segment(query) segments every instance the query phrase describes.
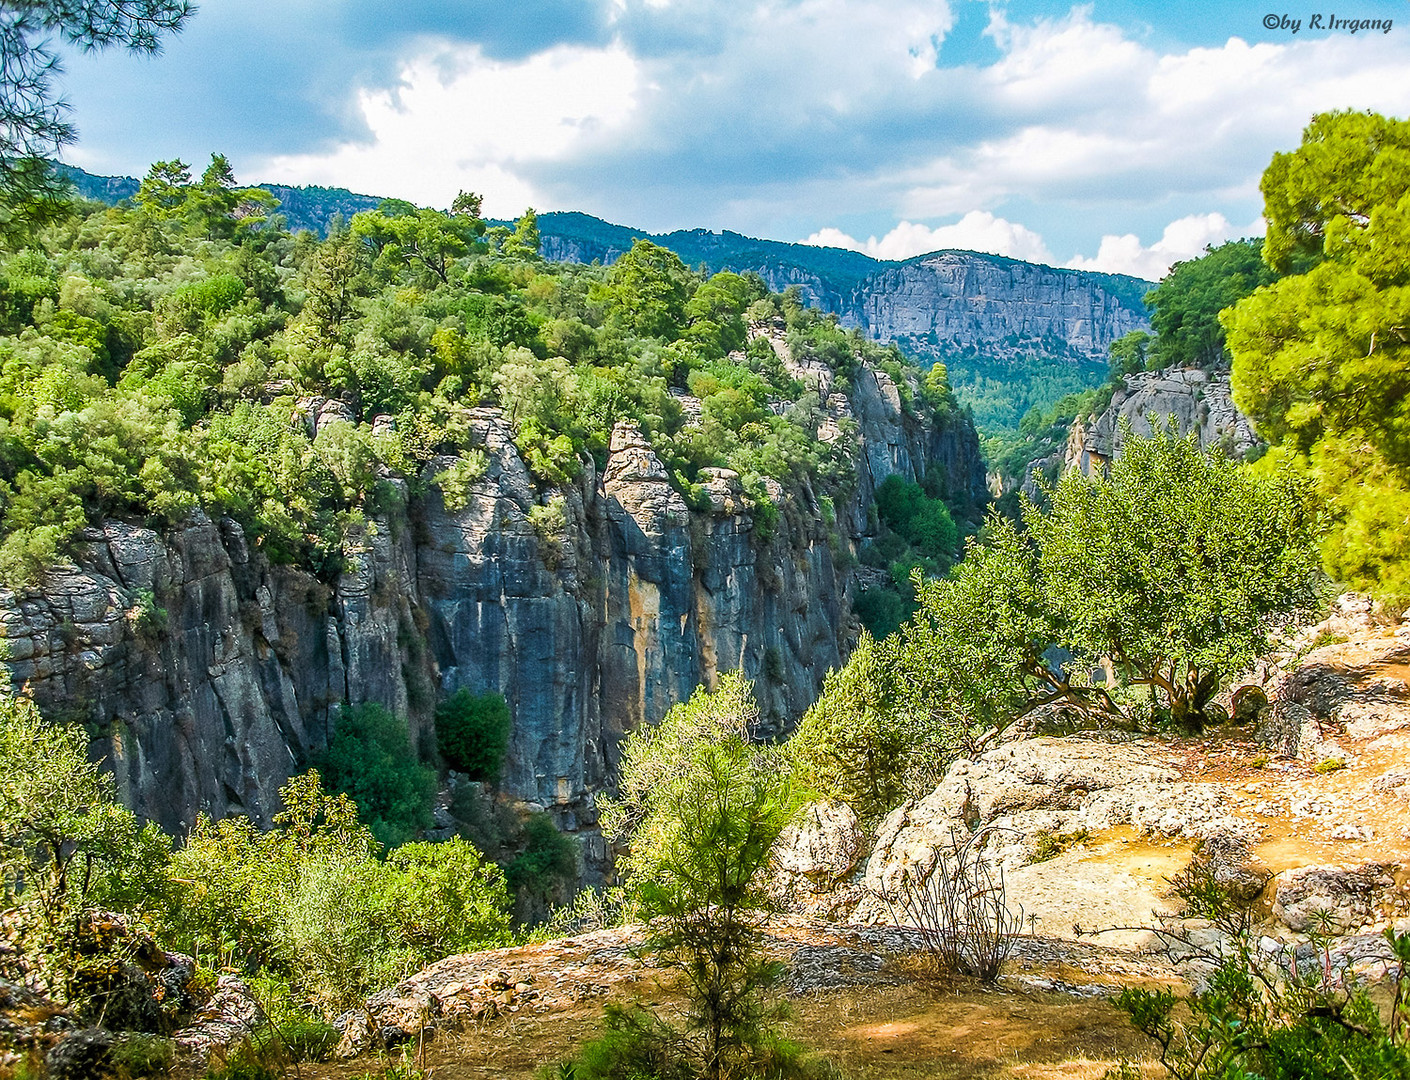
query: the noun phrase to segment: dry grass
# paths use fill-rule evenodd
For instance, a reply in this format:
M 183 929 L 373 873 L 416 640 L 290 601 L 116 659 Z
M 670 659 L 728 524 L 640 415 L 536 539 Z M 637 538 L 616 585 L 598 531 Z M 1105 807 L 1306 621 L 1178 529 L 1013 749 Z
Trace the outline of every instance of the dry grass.
M 986 989 L 970 984 L 944 984 L 919 977 L 896 986 L 846 987 L 792 999 L 793 1018 L 785 1022 L 786 1034 L 829 1057 L 850 1080 L 1099 1080 L 1121 1058 L 1148 1059 L 1151 1044 L 1131 1028 L 1122 1014 L 1104 1000 Z M 579 1043 L 597 1033 L 601 1001 L 543 1015 L 518 1014 L 478 1029 L 447 1036 L 426 1046 L 424 1060 L 433 1080 L 531 1080 L 539 1069 L 570 1057 Z M 348 1080 L 362 1075 L 377 1062 L 365 1058 L 353 1062 L 303 1068 L 305 1076 L 324 1080 Z M 648 976 L 633 988 L 642 1001 L 673 1012 L 678 1002 Z M 1160 1072 L 1149 1064 L 1143 1075 L 1154 1080 Z

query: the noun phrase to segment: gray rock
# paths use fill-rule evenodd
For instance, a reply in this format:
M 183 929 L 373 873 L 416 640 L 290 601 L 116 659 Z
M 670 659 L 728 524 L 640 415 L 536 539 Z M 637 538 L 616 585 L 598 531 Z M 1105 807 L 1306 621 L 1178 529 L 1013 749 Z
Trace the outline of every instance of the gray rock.
M 1317 865 L 1300 867 L 1279 873 L 1274 881 L 1273 915 L 1290 929 L 1300 932 L 1328 928 L 1334 933 L 1343 934 L 1373 921 L 1387 901 L 1394 901 L 1396 865 L 1387 863 L 1369 863 L 1360 865 Z
M 906 407 L 892 377 L 863 365 L 854 373 L 851 398 L 829 391 L 818 423 L 831 416 L 857 463 L 852 495 L 837 491 L 836 526 L 823 525 L 819 492 L 764 485 L 781 512 L 773 538 L 759 536 L 738 476 L 723 468 L 702 475 L 710 509 L 689 510 L 647 441 L 629 424 L 615 430 L 601 477 L 588 459 L 577 482 L 560 491 L 541 490 L 516 449 L 512 425 L 495 407 L 464 410 L 470 439 L 488 465 L 461 508 L 450 512 L 433 484 L 403 519 L 374 521 L 347 542 L 348 567 L 329 580 L 269 562 L 235 522 L 198 515 L 161 532 L 112 521 L 90 532 L 75 564 L 53 568 L 39 588 L 20 596 L 0 591 L 0 634 L 7 640 L 10 682 L 32 693 L 43 709 L 77 715 L 96 734 L 89 753 L 112 769 L 122 801 L 176 835 L 186 832 L 200 815 L 246 814 L 265 825 L 279 809 L 278 788 L 325 747 L 341 703 L 376 702 L 408 717 L 414 746 L 431 744 L 434 701 L 461 688 L 505 694 L 514 720 L 500 793 L 548 807 L 560 823 L 594 828 L 593 796 L 609 782 L 620 739 L 735 667 L 756 681 L 765 735 L 783 731 L 816 699 L 825 672 L 843 663 L 852 639 L 850 552 L 864 539 L 875 486 L 894 473 L 916 481 L 936 472 L 950 494 L 983 496 L 983 467 L 976 434 L 963 417 L 936 420 Z M 297 402 L 292 417 L 309 431 L 350 418 L 344 403 L 313 398 Z M 552 538 L 541 537 L 529 515 L 553 501 L 565 522 Z M 837 385 L 817 370 L 808 377 L 824 392 Z M 605 847 L 587 835 L 585 849 L 605 857 Z M 818 408 L 815 388 L 795 406 Z M 454 459 L 428 463 L 431 476 Z
M 214 994 L 194 1016 L 189 1024 L 175 1033 L 173 1037 L 179 1049 L 199 1064 L 204 1064 L 213 1051 L 223 1051 L 240 1042 L 266 1021 L 263 1009 L 246 983 L 235 975 L 219 976 Z

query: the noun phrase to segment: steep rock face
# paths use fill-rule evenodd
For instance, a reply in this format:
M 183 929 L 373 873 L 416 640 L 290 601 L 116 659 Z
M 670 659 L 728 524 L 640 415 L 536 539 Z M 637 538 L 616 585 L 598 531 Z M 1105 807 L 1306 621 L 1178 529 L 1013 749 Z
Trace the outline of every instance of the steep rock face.
M 860 287 L 842 313 L 843 321 L 858 325 L 877 341 L 927 339 L 933 343 L 961 346 L 979 344 L 991 347 L 1009 337 L 1030 341 L 1057 337 L 1074 351 L 1093 355 L 1103 353 L 1109 344 L 1129 331 L 1149 327 L 1144 315 L 1121 301 L 1091 276 L 1017 261 L 992 259 L 965 252 L 942 252 L 877 272 Z
M 1233 404 L 1228 374 L 1213 374 L 1197 369 L 1171 369 L 1161 372 L 1147 372 L 1126 376 L 1123 387 L 1114 395 L 1109 406 L 1085 428 L 1080 429 L 1080 445 L 1070 440 L 1066 467 L 1078 467 L 1089 473 L 1120 454 L 1125 422 L 1136 436 L 1150 436 L 1154 426 L 1172 421 L 1181 436 L 1195 430 L 1203 447 L 1224 443 L 1235 456 L 1243 456 L 1260 442 L 1249 419 Z M 1079 428 L 1074 426 L 1074 440 L 1079 437 Z
M 410 545 L 384 530 L 365 538 L 351 570 L 332 589 L 306 573 L 272 565 L 251 550 L 238 524 L 198 516 L 165 535 L 115 521 L 88 533 L 79 564 L 50 571 L 42 590 L 20 598 L 0 591 L 0 623 L 5 635 L 11 676 L 54 718 L 86 724 L 95 741 L 91 752 L 111 765 L 123 800 L 173 831 L 192 824 L 197 814 L 247 813 L 264 822 L 277 808 L 276 793 L 300 755 L 325 744 L 337 704 L 376 701 L 415 718 L 400 639 L 410 625 L 416 597 Z
M 1178 435 L 1196 432 L 1202 447 L 1221 445 L 1234 457 L 1245 457 L 1261 444 L 1251 422 L 1233 403 L 1228 375 L 1195 369 L 1172 368 L 1162 372 L 1144 372 L 1126 376 L 1106 408 L 1095 416 L 1073 418 L 1065 445 L 1050 454 L 1030 462 L 1016 484 L 1029 499 L 1041 498 L 1041 484 L 1052 484 L 1061 474 L 1076 469 L 1089 476 L 1104 471 L 1121 452 L 1127 424 L 1133 436 L 1149 437 L 1155 427 L 1173 423 Z M 989 477 L 990 494 L 1000 498 L 1015 486 L 1014 478 Z
M 894 472 L 915 479 L 938 467 L 950 492 L 982 499 L 983 469 L 974 428 L 958 416 L 938 421 L 909 414 L 891 377 L 863 366 L 850 397 L 829 391 L 819 437 L 854 439 L 857 480 L 835 498 L 836 527 L 825 525 L 818 492 L 769 489 L 780 511 L 772 537 L 760 536 L 735 473 L 719 468 L 702 476 L 710 508 L 692 511 L 668 482 L 667 472 L 634 425 L 618 424 L 600 477 L 588 461 L 576 484 L 562 491 L 537 490 L 498 409 L 473 409 L 469 426 L 489 466 L 452 509 L 433 485 L 403 519 L 375 521 L 348 545 L 348 568 L 329 585 L 300 570 L 270 564 L 233 521 L 198 516 L 164 533 L 114 520 L 88 532 L 76 565 L 58 567 L 22 597 L 0 591 L 0 626 L 12 683 L 32 694 L 51 719 L 85 724 L 93 739 L 91 753 L 112 767 L 125 802 L 174 832 L 189 827 L 198 814 L 247 814 L 265 823 L 278 808 L 277 789 L 325 745 L 341 703 L 377 702 L 409 717 L 413 742 L 428 749 L 434 701 L 460 688 L 505 693 L 514 721 L 501 787 L 507 794 L 552 808 L 569 829 L 594 824 L 593 795 L 608 781 L 619 739 L 725 671 L 741 667 L 755 681 L 766 722 L 781 730 L 813 702 L 826 672 L 844 660 L 853 634 L 845 553 L 865 534 L 872 488 Z

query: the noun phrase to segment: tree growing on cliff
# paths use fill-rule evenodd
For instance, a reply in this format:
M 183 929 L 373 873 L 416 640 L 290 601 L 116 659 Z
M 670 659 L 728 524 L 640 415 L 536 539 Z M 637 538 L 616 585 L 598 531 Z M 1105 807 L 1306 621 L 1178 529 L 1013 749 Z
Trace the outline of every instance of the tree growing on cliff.
M 1167 276 L 1145 296 L 1145 305 L 1151 309 L 1151 324 L 1157 335 L 1151 346 L 1147 365 L 1155 370 L 1177 365 L 1207 369 L 1225 368 L 1229 362 L 1224 329 L 1219 320 L 1220 312 L 1280 276 L 1261 257 L 1263 240 L 1243 239 L 1208 248 L 1203 256 L 1174 264 Z
M 1221 681 L 1267 649 L 1278 621 L 1311 612 L 1317 601 L 1320 576 L 1315 555 L 1319 526 L 1312 492 L 1287 469 L 1261 477 L 1214 450 L 1201 450 L 1196 434 L 1180 438 L 1166 430 L 1146 439 L 1126 438 L 1124 452 L 1104 478 L 1069 471 L 1053 492 L 1048 513 L 1026 505 L 1023 517 L 1036 554 L 1038 592 L 1054 631 L 1052 644 L 1073 653 L 1072 669 L 1088 669 L 1109 658 L 1125 686 L 1149 686 L 1159 694 L 1178 727 L 1198 731 Z M 1111 706 L 1105 689 L 1091 687 L 1082 708 L 1106 711 Z
M 1271 634 L 1283 620 L 1308 612 L 1318 600 L 1317 511 L 1309 486 L 1287 469 L 1265 476 L 1165 429 L 1146 439 L 1127 435 L 1124 454 L 1104 477 L 1069 472 L 1050 493 L 1047 509 L 1025 500 L 1021 524 L 995 516 L 948 579 L 916 581 L 918 612 L 884 648 L 865 640 L 845 669 L 831 677 L 790 744 L 791 756 L 813 786 L 874 818 L 899 801 L 899 792 L 922 793 L 975 736 L 1040 708 L 1059 708 L 1098 724 L 1137 723 L 1136 707 L 1153 699 L 1178 727 L 1199 730 L 1222 681 L 1269 647 Z
M 1276 446 L 1271 462 L 1289 462 L 1312 477 L 1336 513 L 1322 551 L 1328 571 L 1339 580 L 1400 597 L 1410 595 L 1410 334 L 1410 122 L 1366 113 L 1340 112 L 1315 116 L 1296 152 L 1276 154 L 1262 180 L 1268 231 L 1263 254 L 1270 266 L 1285 271 L 1312 264 L 1245 298 L 1222 316 L 1233 355 L 1232 387 L 1236 404 L 1254 419 L 1261 434 Z
M 315 762 L 330 793 L 346 792 L 355 802 L 363 820 L 381 843 L 393 848 L 411 839 L 418 829 L 428 828 L 431 823 L 430 805 L 435 791 L 434 772 L 417 761 L 411 746 L 406 720 L 375 703 L 368 702 L 352 707 L 343 706 L 325 752 Z

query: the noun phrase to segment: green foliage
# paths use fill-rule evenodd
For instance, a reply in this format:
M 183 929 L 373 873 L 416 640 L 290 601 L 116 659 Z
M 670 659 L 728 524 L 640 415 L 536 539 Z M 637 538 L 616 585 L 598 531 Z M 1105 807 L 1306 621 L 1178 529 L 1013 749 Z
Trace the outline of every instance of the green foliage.
M 644 337 L 677 338 L 686 324 L 686 305 L 693 291 L 690 273 L 677 255 L 646 240 L 636 240 L 630 249 L 614 263 L 597 295 L 608 305 L 609 317 L 631 331 Z
M 1410 277 L 1410 122 L 1364 113 L 1326 113 L 1313 118 L 1297 151 L 1275 155 L 1261 182 L 1269 228 L 1263 253 L 1270 266 L 1293 272 L 1241 301 L 1222 317 L 1234 358 L 1232 378 L 1235 402 L 1256 421 L 1261 434 L 1278 447 L 1270 462 L 1289 463 L 1312 478 L 1334 510 L 1335 520 L 1322 549 L 1326 567 L 1338 580 L 1390 596 L 1410 595 L 1405 509 L 1410 505 L 1410 368 L 1404 329 Z
M 131 1032 L 125 1034 L 115 1045 L 111 1053 L 111 1061 L 121 1080 L 131 1080 L 168 1074 L 176 1062 L 176 1047 L 171 1039 L 160 1036 Z
M 475 780 L 497 781 L 506 752 L 512 725 L 508 707 L 503 696 L 497 693 L 474 695 L 466 688 L 461 688 L 435 708 L 435 726 L 438 750 L 449 767 L 465 773 Z
M 163 919 L 177 943 L 198 955 L 213 956 L 289 979 L 301 994 L 329 1007 L 343 1007 L 446 954 L 507 943 L 509 935 L 508 899 L 503 874 L 465 841 L 406 844 L 380 859 L 381 848 L 347 796 L 324 794 L 317 772 L 292 780 L 282 793 L 287 808 L 275 818 L 275 829 L 262 832 L 246 819 L 202 820 L 171 861 L 169 907 Z
M 151 884 L 163 879 L 171 845 L 154 825 L 140 826 L 130 811 L 114 804 L 112 780 L 86 757 L 86 741 L 80 730 L 47 724 L 27 698 L 0 697 L 0 883 L 13 945 L 0 960 L 0 973 L 10 981 L 48 983 L 75 1011 L 101 1011 L 115 965 L 128 962 L 132 935 L 91 933 L 87 912 L 115 901 L 138 917 L 151 910 L 161 890 Z
M 897 662 L 897 641 L 893 638 L 877 641 L 864 631 L 847 664 L 828 673 L 820 700 L 804 715 L 786 750 L 800 778 L 810 789 L 850 804 L 865 821 L 877 820 L 903 799 L 907 757 L 915 748 L 911 718 L 900 705 L 894 678 Z
M 291 1060 L 295 1062 L 322 1062 L 329 1058 L 341 1039 L 341 1033 L 334 1025 L 326 1021 L 310 1017 L 300 1017 L 287 1020 L 276 1027 L 273 1034 L 284 1046 Z
M 1221 681 L 1267 649 L 1278 622 L 1316 607 L 1321 579 L 1316 557 L 1317 518 L 1307 485 L 1286 471 L 1267 476 L 1199 447 L 1196 439 L 1161 432 L 1148 439 L 1131 438 L 1107 477 L 1069 473 L 1051 493 L 1047 511 L 1025 502 L 1022 531 L 1012 519 L 993 518 L 948 579 L 912 578 L 919 609 L 897 636 L 878 643 L 865 636 L 848 665 L 828 677 L 820 700 L 800 724 L 789 751 L 813 787 L 873 818 L 894 806 L 903 792 L 922 793 L 972 736 L 1041 707 L 1064 708 L 1086 722 L 1133 724 L 1146 720 L 1142 705 L 1155 694 L 1176 725 L 1197 730 Z M 1111 683 L 1100 672 L 1103 661 L 1111 663 Z
M 1197 729 L 1222 677 L 1242 668 L 1268 647 L 1274 620 L 1312 611 L 1317 599 L 1317 519 L 1307 486 L 1287 471 L 1261 478 L 1215 451 L 1201 451 L 1196 436 L 1177 438 L 1170 432 L 1128 441 L 1106 479 L 1068 473 L 1053 492 L 1048 514 L 1026 506 L 1024 516 L 1035 555 L 1040 602 L 1055 631 L 1050 640 L 1090 665 L 1109 656 L 1129 685 L 1150 685 L 1166 699 L 1176 724 Z M 1053 689 L 1069 698 L 1070 685 Z
M 1151 348 L 1147 366 L 1158 370 L 1174 365 L 1210 369 L 1227 367 L 1229 359 L 1219 313 L 1278 277 L 1262 259 L 1263 241 L 1255 239 L 1229 241 L 1195 259 L 1176 263 L 1158 286 L 1147 294 L 1145 301 L 1151 312 L 1151 322 L 1157 336 Z
M 49 3 L 20 5 L 7 15 L 0 82 L 0 231 L 11 240 L 63 215 L 69 186 L 50 165 L 62 147 L 73 141 L 77 134 L 66 118 L 68 107 L 53 87 L 53 77 L 61 68 L 52 42 L 56 38 L 85 51 L 120 45 L 133 52 L 156 53 L 163 34 L 178 32 L 194 9 L 186 0 L 154 0 L 136 6 L 109 0 L 75 6 Z
M 704 279 L 663 248 L 641 243 L 610 267 L 550 263 L 538 257 L 532 211 L 492 246 L 475 197 L 467 195 L 447 214 L 394 201 L 360 212 L 326 239 L 290 235 L 268 211 L 267 192 L 237 187 L 226 159 L 216 155 L 196 179 L 183 161 L 158 162 L 128 204 L 95 208 L 43 230 L 0 266 L 0 581 L 22 589 L 67 554 L 81 529 L 114 515 L 160 527 L 198 510 L 236 520 L 262 555 L 334 580 L 372 519 L 399 516 L 434 483 L 451 513 L 468 507 L 472 487 L 490 466 L 473 410 L 490 405 L 502 409 L 547 513 L 592 459 L 601 468 L 617 421 L 635 421 L 687 503 L 701 505 L 703 469 L 728 468 L 740 474 L 759 543 L 767 543 L 782 523 L 772 481 L 805 505 L 824 494 L 846 499 L 854 482 L 855 427 L 848 422 L 831 443 L 817 440 L 823 404 L 790 376 L 766 337 L 750 338 L 749 318 L 786 319 L 791 348 L 848 376 L 863 359 L 889 372 L 908 410 L 925 409 L 963 423 L 942 367 L 925 379 L 893 349 L 876 346 L 792 300 L 769 298 L 759 277 L 724 272 Z M 697 424 L 673 394 L 689 388 L 701 401 Z M 547 561 L 556 559 L 556 534 L 543 546 Z M 539 511 L 541 535 L 555 531 Z
M 486 230 L 483 222 L 469 214 L 447 214 L 388 199 L 376 210 L 357 213 L 349 224 L 352 236 L 363 241 L 372 254 L 373 273 L 389 281 L 404 281 L 417 284 L 447 283 L 457 260 L 468 254 L 476 240 Z
M 1248 904 L 1236 900 L 1199 858 L 1175 883 L 1177 896 L 1186 901 L 1186 915 L 1211 919 L 1226 935 L 1216 952 L 1167 927 L 1155 931 L 1168 942 L 1190 951 L 1213 970 L 1202 987 L 1180 1003 L 1170 991 L 1128 987 L 1114 1000 L 1136 1027 L 1157 1042 L 1161 1064 L 1177 1080 L 1359 1080 L 1371 1076 L 1393 1080 L 1410 1079 L 1410 1026 L 1406 1023 L 1410 998 L 1410 936 L 1388 928 L 1384 935 L 1393 958 L 1389 981 L 1392 998 L 1388 1019 L 1354 973 L 1334 969 L 1323 936 L 1314 932 L 1312 946 L 1323 954 L 1310 962 L 1261 951 Z
M 408 841 L 418 830 L 430 827 L 430 805 L 435 789 L 434 772 L 416 761 L 409 739 L 406 721 L 377 703 L 341 708 L 326 750 L 314 761 L 326 788 L 330 793 L 347 793 L 357 805 L 361 816 L 380 842 L 392 848 Z
M 1110 364 L 1110 377 L 1112 381 L 1118 380 L 1129 374 L 1135 374 L 1146 370 L 1152 358 L 1151 349 L 1152 335 L 1142 330 L 1132 330 L 1109 346 Z M 1158 286 L 1150 295 L 1160 291 Z M 1019 431 L 1023 431 L 1022 423 Z
M 488 466 L 488 459 L 482 450 L 472 450 L 458 458 L 449 466 L 436 475 L 436 482 L 441 487 L 443 503 L 450 512 L 457 513 L 469 504 L 474 484 L 485 476 Z
M 853 603 L 853 612 L 861 622 L 864 629 L 875 639 L 882 640 L 894 633 L 914 614 L 915 604 L 900 592 L 888 587 L 871 587 L 859 592 Z
M 876 501 L 881 522 L 908 541 L 920 558 L 935 561 L 943 570 L 953 561 L 958 540 L 958 531 L 944 500 L 928 497 L 920 485 L 893 474 L 881 484 L 876 493 Z
M 607 834 L 630 845 L 620 865 L 628 889 L 648 923 L 647 946 L 684 978 L 690 1000 L 683 1029 L 678 1032 L 655 1020 L 632 1021 L 628 1041 L 650 1051 L 649 1060 L 674 1059 L 676 1071 L 713 1080 L 760 1072 L 774 1051 L 766 1028 L 776 1013 L 763 996 L 780 979 L 780 966 L 761 955 L 763 919 L 771 903 L 761 879 L 771 848 L 802 802 L 775 750 L 747 741 L 758 716 L 750 685 L 738 673 L 724 674 L 713 694 L 700 687 L 688 702 L 675 706 L 658 727 L 635 731 L 622 746 L 620 797 L 604 806 L 602 821 Z
M 509 887 L 516 894 L 523 892 L 545 900 L 557 889 L 567 885 L 575 880 L 578 872 L 578 848 L 574 839 L 560 832 L 548 814 L 534 813 L 524 821 L 524 850 L 506 866 L 505 872 Z

